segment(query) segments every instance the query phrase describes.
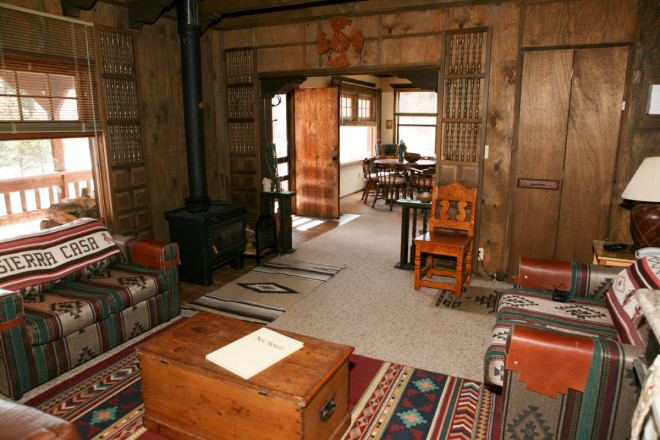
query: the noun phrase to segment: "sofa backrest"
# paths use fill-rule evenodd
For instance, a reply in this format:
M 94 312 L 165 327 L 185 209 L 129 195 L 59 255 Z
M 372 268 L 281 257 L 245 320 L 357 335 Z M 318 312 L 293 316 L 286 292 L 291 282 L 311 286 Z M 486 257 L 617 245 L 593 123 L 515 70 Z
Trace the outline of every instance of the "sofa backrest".
M 620 272 L 615 278 L 606 296 L 607 305 L 621 341 L 633 345 L 642 346 L 646 345 L 648 333 L 648 326 L 635 296 L 636 291 L 643 288 L 660 289 L 660 256 L 648 256 L 640 259 Z
M 39 286 L 43 290 L 47 290 L 50 284 L 65 277 L 81 278 L 88 267 L 109 263 L 120 254 L 120 250 L 103 224 L 96 219 L 82 218 L 64 225 L 0 241 L 0 288 L 14 291 L 24 289 L 30 286 Z

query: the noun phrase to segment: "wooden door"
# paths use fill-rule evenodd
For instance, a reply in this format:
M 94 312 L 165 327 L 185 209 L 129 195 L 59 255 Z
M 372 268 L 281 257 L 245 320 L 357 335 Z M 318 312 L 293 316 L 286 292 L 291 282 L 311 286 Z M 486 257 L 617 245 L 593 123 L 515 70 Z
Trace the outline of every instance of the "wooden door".
M 338 89 L 334 87 L 318 89 L 296 89 L 294 94 L 295 172 L 295 211 L 296 215 L 323 218 L 339 218 L 339 140 L 338 117 Z
M 516 175 L 515 181 L 511 247 L 509 257 L 509 273 L 514 272 L 519 256 L 585 262 L 591 261 L 591 240 L 606 238 L 607 224 L 626 71 L 628 48 L 624 47 L 594 49 L 532 51 L 524 53 Z
M 566 154 L 555 258 L 568 261 L 592 262 L 592 240 L 607 238 L 611 195 L 614 176 L 628 54 L 628 47 L 578 49 L 575 55 L 566 147 Z

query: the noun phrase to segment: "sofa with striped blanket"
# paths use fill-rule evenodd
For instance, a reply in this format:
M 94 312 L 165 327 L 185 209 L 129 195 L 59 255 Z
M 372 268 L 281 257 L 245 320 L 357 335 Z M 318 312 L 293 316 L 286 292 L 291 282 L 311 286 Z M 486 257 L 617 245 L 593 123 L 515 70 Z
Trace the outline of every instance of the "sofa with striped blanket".
M 17 237 L 0 241 L 0 392 L 14 399 L 20 398 L 23 393 L 178 315 L 180 311 L 177 244 L 123 236 L 112 236 L 101 222 L 95 219 L 83 218 L 64 225 Z
M 641 385 L 632 363 L 657 353 L 657 342 L 637 303 L 636 294 L 643 289 L 651 289 L 660 299 L 660 256 L 643 257 L 627 268 L 542 260 L 521 259 L 515 288 L 503 292 L 499 298 L 496 321 L 491 336 L 491 344 L 485 356 L 485 382 L 501 388 L 501 438 L 588 439 L 616 439 L 629 438 L 633 411 L 638 398 Z

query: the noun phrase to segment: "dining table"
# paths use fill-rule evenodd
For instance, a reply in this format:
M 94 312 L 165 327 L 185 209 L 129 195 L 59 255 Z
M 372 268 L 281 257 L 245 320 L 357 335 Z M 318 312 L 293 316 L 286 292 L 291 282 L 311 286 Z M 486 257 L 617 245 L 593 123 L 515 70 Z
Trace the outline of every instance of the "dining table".
M 384 165 L 389 167 L 393 167 L 399 169 L 406 170 L 411 168 L 424 169 L 431 168 L 436 166 L 436 159 L 419 159 L 416 161 L 412 162 L 404 160 L 400 161 L 396 158 L 383 158 L 381 159 L 375 159 L 374 162 L 375 165 Z

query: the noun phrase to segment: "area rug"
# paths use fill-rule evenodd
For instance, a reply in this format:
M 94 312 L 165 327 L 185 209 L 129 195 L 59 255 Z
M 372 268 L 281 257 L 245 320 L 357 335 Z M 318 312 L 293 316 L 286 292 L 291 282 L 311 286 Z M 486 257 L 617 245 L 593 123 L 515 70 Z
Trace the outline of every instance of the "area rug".
M 496 397 L 487 391 L 480 383 L 351 354 L 350 361 L 349 409 L 352 413 L 352 424 L 344 440 L 391 439 L 429 439 L 462 438 L 487 439 L 492 429 L 497 426 Z M 131 345 L 100 365 L 89 369 L 24 403 L 73 422 L 84 440 L 117 440 L 121 439 L 144 440 L 166 440 L 162 436 L 146 430 L 141 422 L 144 412 L 140 374 L 135 347 Z
M 470 313 L 491 314 L 495 314 L 498 300 L 501 291 L 490 287 L 470 286 L 466 286 L 465 292 L 458 298 L 453 291 L 439 290 L 439 295 L 435 306 L 450 309 L 458 309 Z
M 201 297 L 185 305 L 182 309 L 210 312 L 260 323 L 267 323 L 274 320 L 294 304 L 302 299 L 341 270 L 342 266 L 300 261 L 276 257 L 217 290 Z
M 494 432 L 498 432 L 499 427 L 498 396 L 481 383 L 405 366 L 400 364 L 384 362 L 376 376 L 352 413 L 352 424 L 343 440 L 401 440 L 405 439 L 424 440 L 465 439 L 491 439 Z

